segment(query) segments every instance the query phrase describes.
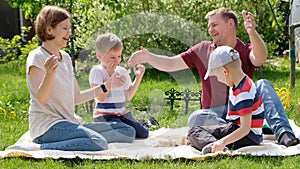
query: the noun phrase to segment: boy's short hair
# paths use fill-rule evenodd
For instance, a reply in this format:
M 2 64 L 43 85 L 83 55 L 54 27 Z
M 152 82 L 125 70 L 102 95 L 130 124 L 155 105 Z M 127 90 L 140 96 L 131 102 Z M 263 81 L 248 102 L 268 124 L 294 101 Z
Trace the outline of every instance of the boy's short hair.
M 106 33 L 98 36 L 96 40 L 96 51 L 102 55 L 103 56 L 105 56 L 110 50 L 114 49 L 118 49 L 123 47 L 123 45 L 121 39 L 116 35 L 112 33 Z
M 54 28 L 61 22 L 69 18 L 71 18 L 71 14 L 67 11 L 64 9 L 57 6 L 44 6 L 40 11 L 36 19 L 35 26 L 35 30 L 39 39 L 43 42 L 47 40 L 51 40 L 55 38 L 54 36 L 47 33 L 46 30 L 48 26 L 50 26 Z
M 239 59 L 240 57 L 238 52 L 231 47 L 227 46 L 219 46 L 221 47 L 217 47 L 210 55 L 208 63 L 208 68 L 204 78 L 205 81 L 209 76 L 213 75 L 212 74 L 212 70 L 223 66 L 228 64 L 234 61 Z
M 229 19 L 233 19 L 235 24 L 236 30 L 238 29 L 238 21 L 237 16 L 234 11 L 233 11 L 230 9 L 224 7 L 220 8 L 214 10 L 207 13 L 205 17 L 206 19 L 210 19 L 208 18 L 216 14 L 220 14 L 222 18 L 226 21 Z

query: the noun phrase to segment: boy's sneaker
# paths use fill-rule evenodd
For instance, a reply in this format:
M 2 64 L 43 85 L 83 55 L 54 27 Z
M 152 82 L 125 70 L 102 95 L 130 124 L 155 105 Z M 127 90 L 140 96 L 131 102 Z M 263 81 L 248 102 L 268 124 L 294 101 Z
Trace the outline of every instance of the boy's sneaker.
M 212 152 L 212 147 L 209 145 L 205 145 L 207 146 L 203 147 L 202 152 L 203 155 L 208 154 Z
M 208 145 L 207 144 L 204 148 L 203 146 L 202 153 L 203 155 L 207 154 L 212 153 L 212 146 Z M 229 151 L 229 148 L 227 147 L 226 146 L 223 150 L 223 152 Z

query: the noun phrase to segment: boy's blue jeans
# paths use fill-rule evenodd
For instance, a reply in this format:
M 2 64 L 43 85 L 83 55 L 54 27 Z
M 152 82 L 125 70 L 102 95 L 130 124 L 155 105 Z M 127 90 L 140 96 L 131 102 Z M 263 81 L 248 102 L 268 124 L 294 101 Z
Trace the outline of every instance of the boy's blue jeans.
M 263 79 L 259 80 L 255 83 L 258 91 L 261 95 L 263 100 L 265 112 L 265 118 L 270 128 L 275 134 L 276 139 L 279 139 L 280 135 L 284 132 L 289 132 L 294 134 L 289 123 L 286 113 L 280 99 L 277 94 L 272 85 L 268 80 Z M 194 126 L 201 125 L 210 125 L 221 124 L 226 123 L 225 119 L 227 111 L 227 105 L 223 105 L 225 106 L 215 107 L 210 109 L 206 109 L 198 110 L 194 112 L 190 115 L 188 120 L 188 124 L 190 128 Z
M 56 124 L 49 128 L 49 129 L 46 133 L 39 137 L 34 139 L 33 142 L 41 145 L 41 150 L 50 149 L 69 151 L 98 151 L 105 150 L 108 148 L 107 144 L 113 142 L 133 142 L 135 137 L 135 130 L 130 126 L 123 123 L 115 122 L 101 122 L 85 123 L 82 125 L 75 124 L 67 121 L 63 121 Z
M 105 115 L 94 118 L 95 123 L 96 122 L 117 122 L 124 123 L 134 128 L 136 132 L 136 138 L 147 138 L 149 134 L 149 130 L 141 124 L 136 120 L 135 121 L 134 117 L 133 117 L 131 112 L 127 112 L 126 114 L 118 116 L 114 115 Z

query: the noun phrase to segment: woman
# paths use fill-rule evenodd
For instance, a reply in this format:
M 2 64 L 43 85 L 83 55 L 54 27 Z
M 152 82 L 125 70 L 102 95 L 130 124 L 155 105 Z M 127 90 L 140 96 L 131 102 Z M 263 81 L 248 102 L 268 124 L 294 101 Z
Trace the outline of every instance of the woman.
M 80 92 L 77 81 L 74 75 L 70 55 L 60 49 L 66 47 L 68 40 L 71 35 L 71 15 L 65 10 L 56 6 L 45 6 L 40 12 L 36 20 L 36 32 L 43 45 L 32 51 L 31 51 L 27 59 L 26 68 L 26 73 L 27 83 L 30 93 L 30 101 L 31 103 L 29 111 L 30 129 L 30 135 L 33 140 L 34 144 L 30 146 L 29 150 L 52 149 L 70 151 L 99 151 L 107 149 L 107 143 L 114 142 L 132 142 L 135 137 L 135 130 L 130 126 L 123 123 L 115 122 L 110 123 L 106 122 L 102 123 L 81 123 L 81 118 L 75 114 L 75 105 L 83 103 L 92 99 L 97 95 L 104 92 L 106 87 L 120 87 L 124 82 L 124 80 L 114 75 L 105 83 L 87 90 Z

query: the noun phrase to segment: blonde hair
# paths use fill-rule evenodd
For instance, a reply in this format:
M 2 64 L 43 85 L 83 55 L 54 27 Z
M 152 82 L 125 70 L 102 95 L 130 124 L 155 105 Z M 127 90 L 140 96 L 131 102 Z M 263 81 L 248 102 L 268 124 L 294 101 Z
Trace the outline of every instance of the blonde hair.
M 97 52 L 102 56 L 104 56 L 111 50 L 122 48 L 123 46 L 122 42 L 118 36 L 112 33 L 105 33 L 107 34 L 102 34 L 97 37 L 96 42 L 96 52 Z
M 48 26 L 50 26 L 54 28 L 61 22 L 69 18 L 71 18 L 71 14 L 67 11 L 64 9 L 57 6 L 44 6 L 40 11 L 36 19 L 35 28 L 35 30 L 39 39 L 43 42 L 47 40 L 51 40 L 55 38 L 54 36 L 47 33 L 46 30 Z

